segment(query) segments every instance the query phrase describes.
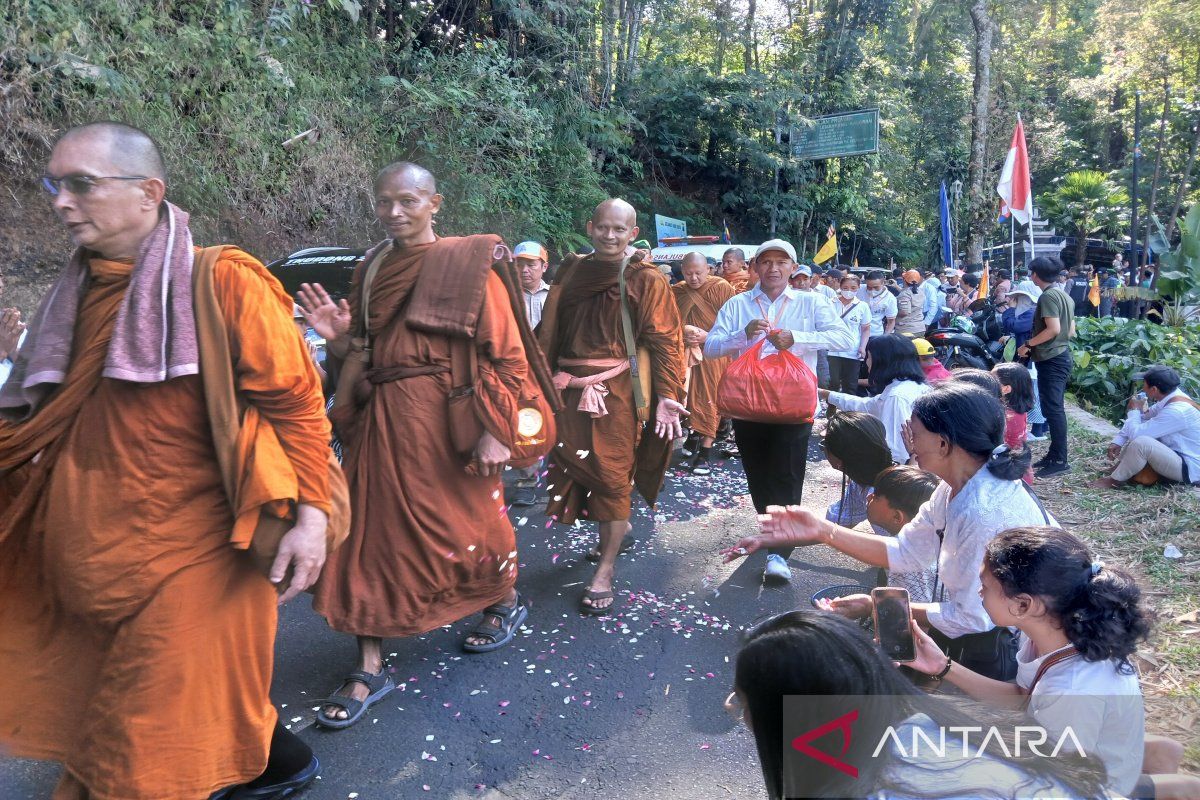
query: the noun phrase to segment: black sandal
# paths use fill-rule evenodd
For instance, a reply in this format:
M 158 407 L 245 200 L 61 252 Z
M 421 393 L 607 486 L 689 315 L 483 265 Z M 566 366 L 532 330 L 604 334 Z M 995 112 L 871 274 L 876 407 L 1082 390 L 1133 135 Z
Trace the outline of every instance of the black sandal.
M 380 674 L 375 675 L 360 670 L 350 673 L 342 684 L 361 683 L 368 688 L 368 696 L 361 701 L 351 697 L 335 695 L 319 701 L 320 708 L 316 716 L 316 723 L 329 729 L 342 729 L 347 728 L 358 722 L 369 708 L 393 690 L 395 686 L 385 665 Z M 345 719 L 338 719 L 327 715 L 325 708 L 331 706 L 345 710 L 349 716 Z
M 506 645 L 513 640 L 516 632 L 527 618 L 530 605 L 518 593 L 516 601 L 511 607 L 496 603 L 483 610 L 483 618 L 468 634 L 468 638 L 472 636 L 485 637 L 492 640 L 486 644 L 478 645 L 468 643 L 464 640 L 462 647 L 466 653 L 484 653 L 493 651 Z M 487 623 L 487 617 L 494 617 L 500 621 L 500 626 L 493 626 Z
M 609 614 L 615 604 L 615 599 L 613 591 L 596 591 L 588 588 L 584 593 L 579 605 L 580 611 L 585 614 L 595 616 L 601 616 Z M 614 602 L 604 607 L 597 607 L 591 604 L 582 602 L 585 597 L 593 603 L 598 600 L 613 598 Z

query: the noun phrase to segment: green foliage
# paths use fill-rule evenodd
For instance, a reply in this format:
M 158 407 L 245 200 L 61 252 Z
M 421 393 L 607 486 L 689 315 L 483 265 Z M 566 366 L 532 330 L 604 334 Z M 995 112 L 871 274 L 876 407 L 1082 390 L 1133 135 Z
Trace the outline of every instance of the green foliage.
M 1087 237 L 1095 233 L 1116 234 L 1123 213 L 1129 205 L 1129 195 L 1124 189 L 1116 187 L 1103 173 L 1095 170 L 1080 170 L 1066 174 L 1053 191 L 1041 195 L 1042 209 L 1057 230 L 1073 235 L 1076 239 L 1076 264 L 1083 265 Z
M 1162 257 L 1160 271 L 1156 286 L 1163 296 L 1171 299 L 1169 322 L 1177 325 L 1197 316 L 1197 308 L 1200 304 L 1200 202 L 1193 205 L 1180 226 L 1181 239 L 1177 247 Z
M 1200 324 L 1172 327 L 1159 325 L 1143 320 L 1122 320 L 1114 318 L 1080 318 L 1078 322 L 1077 335 L 1071 342 L 1075 365 L 1071 385 L 1077 397 L 1114 422 L 1123 419 L 1126 399 L 1139 388 L 1134 385 L 1133 375 L 1155 364 L 1163 364 L 1175 368 L 1182 378 L 1184 390 L 1193 397 L 1200 391 Z

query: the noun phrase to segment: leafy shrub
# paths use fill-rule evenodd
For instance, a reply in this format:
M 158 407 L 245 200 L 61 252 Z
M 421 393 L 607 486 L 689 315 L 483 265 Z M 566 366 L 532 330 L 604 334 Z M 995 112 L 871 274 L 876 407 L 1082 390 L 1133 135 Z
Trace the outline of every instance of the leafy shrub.
M 1182 378 L 1182 389 L 1195 398 L 1200 390 L 1200 324 L 1192 324 L 1181 327 L 1168 327 L 1141 320 L 1121 320 L 1114 318 L 1083 318 L 1078 321 L 1077 337 L 1071 343 L 1075 362 L 1072 387 L 1078 399 L 1113 421 L 1123 419 L 1126 399 L 1136 388 L 1133 375 L 1155 364 L 1164 364 L 1177 370 Z

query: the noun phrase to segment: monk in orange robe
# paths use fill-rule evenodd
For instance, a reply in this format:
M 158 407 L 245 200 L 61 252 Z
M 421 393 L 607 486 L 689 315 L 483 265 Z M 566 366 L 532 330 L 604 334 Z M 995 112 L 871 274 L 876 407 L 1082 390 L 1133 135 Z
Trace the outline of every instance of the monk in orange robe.
M 689 468 L 695 475 L 710 475 L 709 459 L 720 421 L 716 400 L 718 385 L 729 362 L 729 358 L 705 358 L 702 353 L 703 344 L 721 306 L 738 292 L 722 278 L 708 275 L 707 259 L 701 253 L 688 253 L 680 263 L 684 280 L 671 286 L 682 322 L 687 374 L 687 401 L 688 419 L 693 435 L 698 438 Z
M 278 597 L 276 589 L 230 541 L 235 518 L 217 464 L 199 367 L 190 282 L 194 255 L 185 212 L 164 201 L 165 177 L 157 147 L 145 133 L 117 123 L 98 123 L 71 130 L 55 145 L 44 183 L 78 250 L 35 317 L 10 379 L 0 394 L 0 499 L 0 747 L 20 756 L 61 761 L 66 768 L 53 796 L 59 800 L 195 800 L 240 783 L 266 790 L 301 787 L 316 777 L 318 763 L 309 748 L 280 725 L 269 698 Z M 271 426 L 288 455 L 275 469 L 294 470 L 297 479 L 296 524 L 284 538 L 271 577 L 295 569 L 285 600 L 313 582 L 325 558 L 325 525 L 330 506 L 327 454 L 329 428 L 316 373 L 289 316 L 290 299 L 256 259 L 228 248 L 213 269 L 214 290 L 229 334 L 237 389 Z
M 559 445 L 551 451 L 551 467 L 547 476 L 548 514 L 563 524 L 572 524 L 581 514 L 599 523 L 599 547 L 591 555 L 599 565 L 581 601 L 580 610 L 590 614 L 607 614 L 612 605 L 616 556 L 629 532 L 633 486 L 652 504 L 660 491 L 670 455 L 671 440 L 682 435 L 683 391 L 682 330 L 668 280 L 653 265 L 635 257 L 631 245 L 637 238 L 636 210 L 623 200 L 607 200 L 596 208 L 587 227 L 595 252 L 562 265 L 545 305 L 539 336 L 559 388 L 563 390 L 563 407 L 557 416 Z M 634 345 L 647 351 L 650 364 L 638 358 L 639 376 L 632 376 L 632 361 L 623 331 L 619 274 L 624 263 L 624 276 Z M 634 379 L 640 381 L 645 370 L 651 378 L 651 392 L 641 417 L 635 405 Z M 653 424 L 653 432 L 643 429 L 645 421 Z
M 374 186 L 376 215 L 392 239 L 370 251 L 354 275 L 349 302 L 334 303 L 320 286 L 303 286 L 299 302 L 316 331 L 327 338 L 332 355 L 355 358 L 363 350 L 357 336 L 364 320 L 370 351 L 369 368 L 354 387 L 340 379 L 333 419 L 345 448 L 344 464 L 351 491 L 352 523 L 348 541 L 332 555 L 317 589 L 314 607 L 335 630 L 356 635 L 359 648 L 359 666 L 325 702 L 317 717 L 318 724 L 334 730 L 350 726 L 393 688 L 382 657 L 382 638 L 419 635 L 483 610 L 483 619 L 463 642 L 466 652 L 487 652 L 509 643 L 529 611 L 516 590 L 517 558 L 514 530 L 503 508 L 501 475 L 516 439 L 518 391 L 529 367 L 519 321 L 500 277 L 490 270 L 499 236 L 438 239 L 432 224 L 442 200 L 432 174 L 416 164 L 400 162 L 381 169 Z M 484 429 L 468 462 L 454 449 L 448 403 L 452 384 L 454 336 L 427 320 L 469 315 L 472 329 L 460 331 L 477 354 L 476 413 Z M 464 264 L 484 279 L 467 286 L 440 285 L 439 301 L 429 304 L 426 289 Z M 381 248 L 387 248 L 370 283 L 367 307 L 363 305 L 365 273 Z
M 740 248 L 730 248 L 723 254 L 720 275 L 739 293 L 752 289 L 757 283 L 757 277 L 748 269 L 745 254 Z

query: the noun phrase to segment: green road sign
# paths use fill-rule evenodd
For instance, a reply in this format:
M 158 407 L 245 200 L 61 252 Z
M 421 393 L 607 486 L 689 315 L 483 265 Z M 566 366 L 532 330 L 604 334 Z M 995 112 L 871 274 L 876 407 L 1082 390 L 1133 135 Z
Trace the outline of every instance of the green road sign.
M 790 139 L 793 154 L 797 159 L 818 160 L 836 157 L 867 154 L 877 152 L 879 143 L 879 109 L 868 109 L 859 111 L 845 112 L 813 118 L 811 125 L 803 125 L 793 128 Z

